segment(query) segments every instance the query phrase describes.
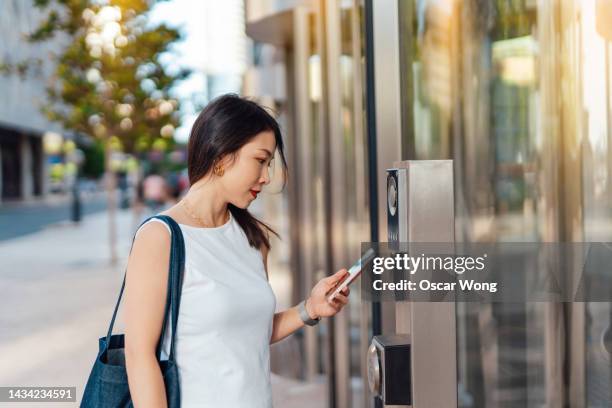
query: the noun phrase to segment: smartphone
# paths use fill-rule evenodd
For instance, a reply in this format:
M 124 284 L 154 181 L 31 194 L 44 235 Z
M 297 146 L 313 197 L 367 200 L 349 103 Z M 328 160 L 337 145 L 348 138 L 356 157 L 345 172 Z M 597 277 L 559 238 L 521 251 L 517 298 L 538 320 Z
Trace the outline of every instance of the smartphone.
M 330 303 L 336 295 L 349 285 L 360 275 L 362 271 L 364 266 L 368 264 L 375 256 L 375 252 L 373 248 L 369 248 L 360 259 L 356 262 L 348 269 L 348 273 L 338 285 L 333 290 L 331 294 L 327 298 Z

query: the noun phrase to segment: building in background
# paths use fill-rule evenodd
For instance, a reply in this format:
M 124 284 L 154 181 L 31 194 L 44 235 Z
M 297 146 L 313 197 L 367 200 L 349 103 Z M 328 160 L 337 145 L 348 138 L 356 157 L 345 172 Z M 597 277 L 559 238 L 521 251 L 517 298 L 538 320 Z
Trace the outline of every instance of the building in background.
M 206 51 L 204 55 L 204 71 L 208 78 L 208 95 L 210 99 L 228 92 L 239 92 L 242 85 L 242 80 L 247 64 L 247 38 L 245 32 L 244 17 L 244 2 L 240 0 L 232 0 L 220 2 L 211 0 L 207 0 L 204 14 L 206 20 L 203 24 L 206 33 L 203 47 Z
M 45 98 L 46 81 L 50 73 L 48 64 L 29 66 L 27 75 L 0 75 L 0 92 L 3 96 L 4 103 L 0 104 L 0 172 L 1 200 L 25 199 L 45 194 L 48 187 L 47 167 L 43 143 L 45 132 L 53 132 L 61 136 L 61 130 L 57 124 L 50 123 L 38 108 Z M 42 16 L 29 1 L 12 1 L 0 1 L 0 62 L 7 64 L 17 64 L 29 58 L 47 58 L 49 53 L 57 50 L 62 39 L 56 39 L 44 44 L 29 44 L 25 47 L 23 34 L 33 31 L 39 23 Z
M 387 241 L 385 169 L 400 159 L 454 159 L 455 240 L 467 242 L 610 242 L 612 238 L 612 79 L 610 20 L 611 0 L 523 1 L 499 0 L 245 0 L 247 33 L 253 41 L 250 66 L 245 77 L 244 92 L 276 107 L 282 122 L 289 156 L 290 174 L 287 197 L 290 264 L 286 271 L 294 305 L 305 296 L 315 280 L 349 264 L 358 257 L 361 241 Z M 456 394 L 460 407 L 553 407 L 576 406 L 605 407 L 612 405 L 612 309 L 609 302 L 456 304 Z M 306 331 L 300 342 L 301 377 L 328 395 L 328 407 L 374 407 L 367 385 L 366 349 L 373 334 L 394 332 L 402 307 L 386 302 L 371 305 L 361 301 L 356 285 L 348 308 L 332 320 Z M 433 325 L 420 330 L 433 330 L 441 337 L 450 335 L 446 328 Z

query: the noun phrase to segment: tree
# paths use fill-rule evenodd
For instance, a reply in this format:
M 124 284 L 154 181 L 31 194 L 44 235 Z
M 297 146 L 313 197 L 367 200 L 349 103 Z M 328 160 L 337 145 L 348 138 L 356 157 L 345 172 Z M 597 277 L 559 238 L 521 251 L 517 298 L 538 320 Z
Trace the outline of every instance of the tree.
M 105 154 L 105 177 L 108 200 L 110 248 L 111 262 L 117 262 L 116 241 L 116 219 L 115 176 L 112 165 L 112 155 L 115 148 L 130 153 L 144 152 L 150 149 L 170 148 L 174 144 L 172 136 L 179 120 L 179 102 L 171 97 L 171 90 L 175 83 L 189 75 L 189 71 L 184 69 L 169 69 L 162 66 L 161 57 L 171 51 L 171 45 L 182 38 L 178 31 L 163 24 L 151 27 L 147 14 L 156 0 L 35 0 L 34 4 L 44 12 L 45 18 L 35 31 L 28 36 L 30 42 L 46 41 L 59 32 L 68 39 L 66 48 L 53 57 L 54 76 L 47 89 L 48 101 L 42 109 L 50 120 L 59 122 L 65 129 L 87 134 L 99 139 L 103 143 Z

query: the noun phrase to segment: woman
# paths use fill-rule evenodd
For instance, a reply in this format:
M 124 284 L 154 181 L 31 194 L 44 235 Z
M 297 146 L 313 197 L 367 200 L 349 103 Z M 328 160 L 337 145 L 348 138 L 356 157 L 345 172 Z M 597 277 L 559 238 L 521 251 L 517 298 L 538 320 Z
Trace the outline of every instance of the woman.
M 179 224 L 185 239 L 186 254 L 185 271 L 176 338 L 176 358 L 179 370 L 182 407 L 267 408 L 272 406 L 269 365 L 269 345 L 281 340 L 307 324 L 313 325 L 322 317 L 330 317 L 339 312 L 348 301 L 349 289 L 328 303 L 325 296 L 348 272 L 344 268 L 317 283 L 306 300 L 295 307 L 275 313 L 276 299 L 267 279 L 267 253 L 270 248 L 269 232 L 276 232 L 249 214 L 247 208 L 264 186 L 270 182 L 268 169 L 277 149 L 285 172 L 287 168 L 279 126 L 273 117 L 257 104 L 234 95 L 225 95 L 211 102 L 200 114 L 193 125 L 188 146 L 188 173 L 191 187 L 179 202 L 162 213 L 171 217 Z M 135 407 L 166 407 L 165 385 L 154 352 L 161 332 L 167 285 L 170 239 L 169 228 L 162 221 L 153 219 L 143 225 L 137 233 L 128 262 L 124 304 L 126 362 L 130 392 Z M 161 354 L 164 360 L 169 355 L 170 321 Z

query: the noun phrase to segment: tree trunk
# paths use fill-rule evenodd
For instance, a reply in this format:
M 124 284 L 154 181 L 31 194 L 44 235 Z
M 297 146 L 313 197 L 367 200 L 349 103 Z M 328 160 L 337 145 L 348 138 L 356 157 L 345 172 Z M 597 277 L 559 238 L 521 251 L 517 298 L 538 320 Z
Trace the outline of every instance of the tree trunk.
M 142 215 L 144 210 L 144 203 L 139 196 L 138 191 L 140 185 L 143 179 L 143 168 L 142 161 L 139 159 L 137 171 L 136 183 L 134 191 L 134 198 L 132 201 L 132 212 L 133 216 L 132 227 L 132 234 L 134 234 L 139 226 L 142 219 Z
M 114 265 L 118 262 L 117 249 L 116 215 L 117 202 L 116 197 L 116 179 L 114 171 L 112 169 L 111 161 L 112 151 L 109 139 L 107 138 L 104 143 L 105 153 L 105 184 L 107 195 L 108 228 L 109 245 L 110 255 L 110 263 Z

